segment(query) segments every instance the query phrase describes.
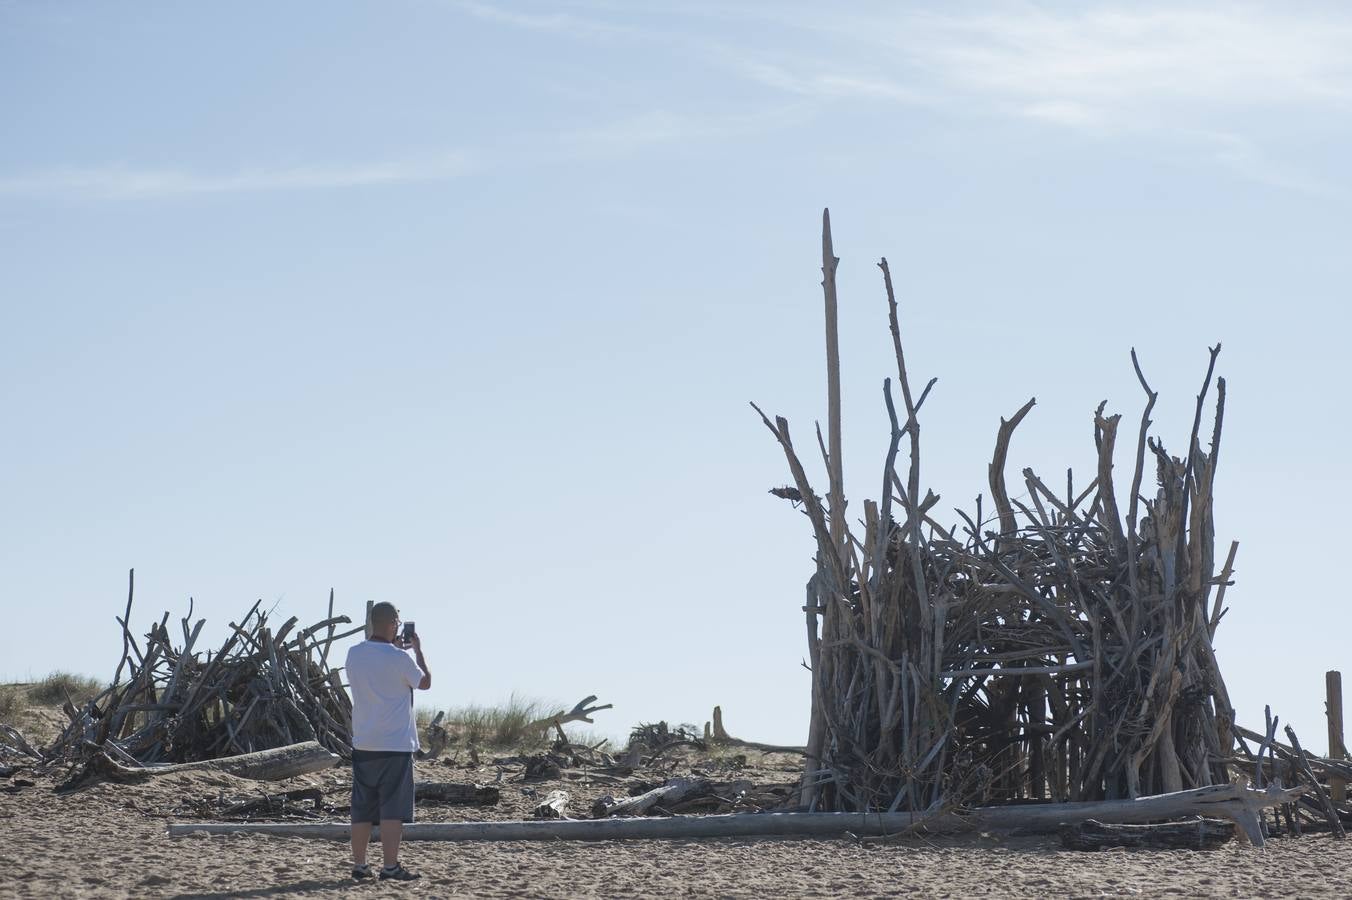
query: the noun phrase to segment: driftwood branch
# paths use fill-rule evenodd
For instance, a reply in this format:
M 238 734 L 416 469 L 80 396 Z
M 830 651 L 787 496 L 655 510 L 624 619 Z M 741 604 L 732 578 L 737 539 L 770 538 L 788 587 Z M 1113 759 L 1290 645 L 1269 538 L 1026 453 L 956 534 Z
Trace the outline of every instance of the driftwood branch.
M 555 714 L 535 721 L 526 726 L 526 730 L 533 732 L 540 731 L 546 731 L 551 728 L 578 721 L 589 723 L 595 722 L 590 716 L 596 712 L 613 708 L 613 704 L 588 706 L 597 700 L 597 695 L 591 695 L 580 701 L 569 711 L 561 711 Z
M 316 742 L 310 741 L 268 750 L 211 760 L 135 768 L 115 761 L 104 752 L 94 756 L 93 771 L 115 781 L 137 781 L 154 776 L 171 773 L 214 771 L 257 780 L 277 781 L 334 767 L 341 761 L 339 756 L 326 750 Z
M 869 813 L 776 813 L 675 817 L 553 821 L 420 823 L 404 826 L 404 840 L 466 841 L 667 839 L 758 836 L 813 837 L 842 835 L 883 836 L 909 832 L 943 833 L 973 830 L 1020 830 L 1027 833 L 1056 833 L 1063 823 L 1095 819 L 1102 822 L 1128 824 L 1199 815 L 1232 819 L 1260 847 L 1263 841 L 1257 811 L 1297 798 L 1304 789 L 1263 792 L 1235 785 L 1226 785 L 1134 800 L 981 808 L 960 814 Z M 215 834 L 247 833 L 347 841 L 351 832 L 349 824 L 275 824 L 185 823 L 168 825 L 170 838 L 200 833 Z

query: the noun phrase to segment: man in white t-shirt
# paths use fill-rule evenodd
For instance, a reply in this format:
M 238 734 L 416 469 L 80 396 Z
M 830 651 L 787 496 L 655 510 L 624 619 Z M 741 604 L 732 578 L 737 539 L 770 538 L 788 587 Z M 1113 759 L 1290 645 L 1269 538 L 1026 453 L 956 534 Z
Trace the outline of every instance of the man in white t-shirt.
M 366 860 L 373 825 L 379 823 L 384 862 L 379 879 L 407 881 L 420 877 L 399 865 L 398 852 L 404 824 L 414 820 L 413 754 L 420 748 L 413 702 L 413 689 L 427 690 L 432 679 L 421 649 L 420 637 L 415 633 L 406 643 L 398 637 L 399 613 L 391 603 L 375 603 L 370 612 L 371 635 L 367 640 L 349 649 L 345 667 L 352 697 L 353 777 L 351 813 L 352 876 L 361 880 L 373 876 Z M 413 649 L 411 657 L 405 647 Z

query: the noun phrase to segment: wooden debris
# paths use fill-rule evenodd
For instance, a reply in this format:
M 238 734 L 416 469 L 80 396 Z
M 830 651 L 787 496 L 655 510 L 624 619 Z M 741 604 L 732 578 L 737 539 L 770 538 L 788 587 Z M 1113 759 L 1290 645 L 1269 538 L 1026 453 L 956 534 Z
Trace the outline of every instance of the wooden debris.
M 107 753 L 100 751 L 90 760 L 90 774 L 98 774 L 115 781 L 138 781 L 162 774 L 189 772 L 221 772 L 239 777 L 267 781 L 278 781 L 331 768 L 341 763 L 340 757 L 320 746 L 317 742 L 311 741 L 272 749 L 217 759 L 185 763 L 138 767 L 128 766 L 114 760 Z
M 44 755 L 32 746 L 18 729 L 9 725 L 0 724 L 0 735 L 4 736 L 5 742 L 0 743 L 0 752 L 10 756 L 15 756 L 32 760 L 41 760 Z
M 555 790 L 548 793 L 545 798 L 533 808 L 533 817 L 537 819 L 563 819 L 567 817 L 566 813 L 570 798 L 567 792 L 560 790 Z
M 475 806 L 495 806 L 500 800 L 500 791 L 499 787 L 467 784 L 430 782 L 415 782 L 415 800 L 420 801 L 433 801 L 450 805 Z
M 1249 819 L 1255 841 L 1261 846 L 1262 835 L 1257 822 L 1257 811 L 1291 799 L 1304 790 L 1260 791 L 1235 785 L 1226 785 L 1134 800 L 990 807 L 958 813 L 776 813 L 699 816 L 639 817 L 552 821 L 421 823 L 404 826 L 404 840 L 472 841 L 491 840 L 591 840 L 769 836 L 814 837 L 845 835 L 880 837 L 903 833 L 1017 829 L 1027 833 L 1057 833 L 1061 824 L 1090 818 L 1109 823 L 1141 823 L 1193 815 Z M 250 833 L 347 841 L 349 824 L 279 824 L 177 823 L 168 825 L 169 835 Z
M 441 724 L 445 716 L 445 711 L 438 711 L 435 716 L 429 723 L 427 730 L 428 745 L 421 754 L 419 758 L 436 759 L 453 739 L 446 728 Z
M 1235 826 L 1233 822 L 1199 817 L 1190 821 L 1142 825 L 1108 824 L 1091 819 L 1075 824 L 1063 824 L 1059 831 L 1062 846 L 1070 850 L 1093 851 L 1112 848 L 1136 848 L 1208 850 L 1218 848 L 1234 838 Z
M 1345 839 L 1345 832 L 1338 813 L 1319 779 L 1315 776 L 1292 727 L 1288 725 L 1285 730 L 1295 754 L 1295 759 L 1301 771 L 1314 791 L 1324 812 L 1334 837 L 1339 840 Z
M 535 721 L 526 726 L 526 730 L 534 732 L 545 732 L 550 728 L 573 722 L 595 723 L 590 716 L 596 712 L 613 708 L 613 704 L 588 706 L 597 700 L 597 695 L 591 695 L 580 701 L 569 711 L 560 711 L 554 714 Z
M 707 790 L 709 784 L 706 778 L 676 778 L 659 787 L 654 788 L 639 795 L 621 800 L 609 795 L 602 796 L 593 805 L 591 810 L 593 818 L 601 818 L 619 816 L 642 816 L 655 806 L 667 807 L 691 794 Z
M 715 706 L 711 716 L 712 725 L 706 724 L 705 741 L 720 746 L 727 746 L 750 749 L 768 753 L 788 753 L 801 755 L 806 753 L 806 748 L 802 746 L 786 746 L 765 744 L 737 739 L 729 735 L 724 726 L 721 706 Z
M 232 804 L 221 811 L 220 816 L 227 818 L 252 818 L 264 816 L 271 818 L 296 814 L 311 814 L 321 811 L 323 807 L 323 789 L 312 787 L 269 794 Z M 303 802 L 309 802 L 309 809 L 296 805 Z
M 1329 670 L 1326 674 L 1326 711 L 1329 749 L 1328 754 L 1331 759 L 1346 759 L 1346 749 L 1344 741 L 1341 672 Z M 1347 780 L 1334 774 L 1328 781 L 1330 799 L 1335 804 L 1343 804 L 1347 799 Z

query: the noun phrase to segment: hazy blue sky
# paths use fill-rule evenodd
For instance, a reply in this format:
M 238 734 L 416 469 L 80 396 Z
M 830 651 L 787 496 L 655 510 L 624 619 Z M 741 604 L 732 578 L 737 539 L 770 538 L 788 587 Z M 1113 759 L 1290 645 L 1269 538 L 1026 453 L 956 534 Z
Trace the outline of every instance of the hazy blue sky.
M 0 2 L 0 593 L 11 623 L 0 640 L 0 677 L 20 678 L 60 667 L 111 677 L 128 566 L 138 570 L 137 628 L 194 598 L 211 643 L 257 598 L 308 621 L 322 617 L 329 587 L 355 618 L 369 599 L 391 599 L 420 624 L 437 681 L 429 703 L 497 702 L 514 691 L 570 703 L 591 692 L 616 705 L 597 725 L 616 734 L 638 720 L 702 721 L 721 702 L 731 731 L 759 740 L 802 741 L 808 713 L 801 604 L 813 546 L 806 521 L 765 491 L 788 480 L 781 453 L 746 401 L 788 416 L 805 445 L 825 407 L 818 222 L 830 205 L 841 269 L 846 485 L 856 511 L 878 491 L 887 430 L 879 386 L 892 367 L 877 258 L 887 255 L 897 281 L 913 378 L 940 378 L 924 412 L 925 479 L 949 511 L 981 493 L 999 416 L 1039 398 L 1011 446 L 1010 473 L 1030 464 L 1052 481 L 1093 468 L 1091 413 L 1101 399 L 1135 426 L 1143 400 L 1127 355 L 1133 345 L 1157 391 L 1157 432 L 1174 451 L 1184 448 L 1209 344 L 1221 339 L 1230 397 L 1218 482 L 1218 550 L 1239 538 L 1238 578 L 1217 646 L 1242 721 L 1261 723 L 1264 702 L 1323 747 L 1322 672 L 1351 666 L 1340 523 L 1350 500 L 1344 372 L 1352 212 L 1352 13 L 1343 3 L 505 3 L 441 1 L 201 4 Z

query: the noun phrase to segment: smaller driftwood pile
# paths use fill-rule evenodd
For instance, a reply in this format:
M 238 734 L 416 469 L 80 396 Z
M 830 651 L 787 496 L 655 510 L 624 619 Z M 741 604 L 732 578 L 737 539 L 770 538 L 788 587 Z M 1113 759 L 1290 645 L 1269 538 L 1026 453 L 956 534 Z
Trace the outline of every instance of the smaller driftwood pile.
M 1252 771 L 1252 782 L 1260 787 L 1267 785 L 1303 785 L 1308 789 L 1302 796 L 1272 809 L 1264 825 L 1270 834 L 1300 835 L 1307 832 L 1329 832 L 1337 839 L 1344 839 L 1346 828 L 1352 827 L 1352 805 L 1347 796 L 1346 786 L 1352 779 L 1352 762 L 1345 758 L 1317 757 L 1302 748 L 1299 738 L 1290 726 L 1284 728 L 1288 743 L 1276 740 L 1279 719 L 1273 716 L 1270 707 L 1265 709 L 1266 725 L 1264 734 L 1239 726 L 1235 728 L 1238 756 L 1226 761 L 1242 771 Z M 1341 742 L 1341 720 L 1336 729 L 1335 745 Z
M 275 627 L 256 602 L 217 649 L 200 654 L 197 644 L 206 620 L 192 620 L 192 603 L 178 628 L 170 629 L 168 611 L 140 637 L 129 627 L 135 586 L 132 572 L 125 614 L 116 620 L 122 628 L 123 655 L 110 686 L 78 708 L 69 698 L 63 708 L 70 721 L 55 742 L 43 751 L 27 746 L 28 754 L 40 768 L 72 767 L 76 779 L 93 772 L 123 779 L 153 772 L 180 771 L 184 764 L 204 765 L 253 778 L 278 779 L 334 764 L 339 757 L 350 758 L 351 701 L 330 656 L 334 643 L 362 631 L 364 626 L 338 631 L 350 618 L 334 614 L 331 591 L 327 618 L 301 629 L 295 616 Z

